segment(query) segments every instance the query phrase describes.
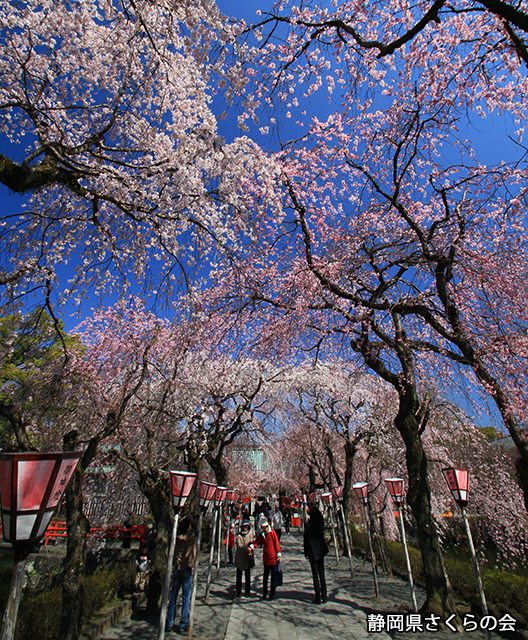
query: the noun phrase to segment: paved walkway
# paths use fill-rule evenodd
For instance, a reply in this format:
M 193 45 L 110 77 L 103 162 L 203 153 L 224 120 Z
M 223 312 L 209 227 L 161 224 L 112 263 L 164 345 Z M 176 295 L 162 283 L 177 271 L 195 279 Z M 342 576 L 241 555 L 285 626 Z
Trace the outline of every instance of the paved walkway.
M 310 567 L 302 552 L 302 538 L 300 534 L 282 536 L 283 559 L 281 563 L 284 575 L 284 585 L 277 589 L 274 601 L 261 600 L 262 586 L 262 563 L 260 550 L 256 550 L 256 567 L 252 572 L 252 596 L 235 599 L 235 568 L 222 568 L 218 578 L 215 571 L 208 605 L 203 602 L 207 557 L 200 558 L 199 578 L 194 625 L 194 639 L 199 640 L 390 640 L 408 640 L 420 638 L 431 640 L 456 640 L 458 634 L 448 631 L 387 633 L 383 630 L 368 631 L 367 616 L 393 614 L 404 617 L 411 612 L 408 583 L 401 579 L 379 574 L 380 598 L 375 598 L 372 574 L 368 562 L 362 572 L 358 572 L 362 560 L 354 559 L 355 575 L 351 579 L 348 558 L 341 558 L 337 565 L 335 555 L 329 554 L 326 559 L 328 602 L 322 606 L 313 604 L 313 587 Z M 101 640 L 153 640 L 157 638 L 158 618 L 138 618 L 117 624 L 101 636 Z M 486 640 L 485 632 L 479 631 L 464 635 L 470 640 Z M 417 587 L 418 606 L 424 602 L 424 591 Z M 167 633 L 167 640 L 175 640 L 179 635 Z M 181 612 L 178 601 L 177 616 Z
M 300 537 L 283 536 L 283 559 L 281 566 L 283 570 L 284 582 L 283 586 L 277 590 L 276 599 L 269 601 L 249 599 L 243 597 L 234 602 L 225 638 L 230 639 L 252 640 L 259 638 L 270 640 L 305 640 L 311 638 L 319 640 L 339 640 L 343 639 L 366 640 L 375 637 L 367 631 L 367 616 L 354 601 L 346 589 L 333 580 L 334 573 L 327 569 L 328 602 L 318 606 L 312 603 L 314 597 L 312 577 L 308 561 L 303 557 Z M 385 640 L 390 637 L 384 633 L 375 633 L 377 640 Z M 262 580 L 260 575 L 256 581 L 257 591 L 261 593 Z M 329 557 L 327 564 L 329 570 L 333 560 Z M 347 560 L 341 558 L 341 565 L 349 564 Z

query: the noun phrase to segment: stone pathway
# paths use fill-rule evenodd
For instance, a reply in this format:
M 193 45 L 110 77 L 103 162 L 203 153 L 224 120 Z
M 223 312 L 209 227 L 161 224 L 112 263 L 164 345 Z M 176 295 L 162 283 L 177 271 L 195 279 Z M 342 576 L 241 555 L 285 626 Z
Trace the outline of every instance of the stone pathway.
M 313 604 L 313 587 L 310 567 L 302 552 L 302 536 L 298 533 L 282 536 L 283 558 L 281 564 L 284 576 L 284 585 L 277 589 L 274 601 L 261 600 L 262 584 L 262 566 L 261 555 L 257 550 L 256 567 L 252 572 L 252 596 L 234 599 L 235 568 L 223 568 L 212 584 L 208 605 L 203 602 L 207 557 L 201 558 L 194 625 L 194 637 L 198 640 L 374 640 L 408 640 L 422 638 L 433 640 L 456 640 L 458 634 L 446 630 L 402 632 L 380 630 L 368 623 L 368 615 L 380 616 L 385 622 L 388 613 L 407 621 L 406 616 L 411 613 L 409 590 L 406 581 L 379 574 L 380 599 L 375 598 L 372 575 L 369 563 L 360 573 L 361 560 L 354 559 L 355 574 L 351 580 L 348 558 L 341 558 L 337 566 L 335 555 L 328 555 L 326 559 L 326 571 L 328 591 L 328 603 L 321 605 Z M 158 618 L 125 620 L 100 636 L 101 640 L 153 640 L 157 638 Z M 488 640 L 483 631 L 464 634 L 468 640 Z M 424 591 L 417 586 L 418 606 L 424 601 Z M 181 637 L 174 633 L 167 633 L 167 640 Z M 499 636 L 492 634 L 493 640 L 498 640 Z M 175 614 L 181 613 L 178 606 Z

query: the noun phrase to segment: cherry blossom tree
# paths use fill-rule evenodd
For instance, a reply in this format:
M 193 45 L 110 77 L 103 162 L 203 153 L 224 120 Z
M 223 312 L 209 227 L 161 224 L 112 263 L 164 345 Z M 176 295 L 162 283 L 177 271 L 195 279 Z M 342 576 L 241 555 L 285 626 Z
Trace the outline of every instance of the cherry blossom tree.
M 427 325 L 414 346 L 428 348 L 472 369 L 480 383 L 490 392 L 519 451 L 517 470 L 528 500 L 528 444 L 523 426 L 525 401 L 520 397 L 526 385 L 517 383 L 525 368 L 522 326 L 523 300 L 513 282 L 521 283 L 526 276 L 525 223 L 520 206 L 526 196 L 522 185 L 527 170 L 524 161 L 490 167 L 477 160 L 467 142 L 456 138 L 458 129 L 497 111 L 515 119 L 517 140 L 522 140 L 525 119 L 526 55 L 522 32 L 528 25 L 524 8 L 497 2 L 458 3 L 428 2 L 392 6 L 382 2 L 360 7 L 354 2 L 341 4 L 338 11 L 322 2 L 298 6 L 278 3 L 253 30 L 261 41 L 252 52 L 257 65 L 247 74 L 258 79 L 253 96 L 255 104 L 265 98 L 270 105 L 286 104 L 289 115 L 307 105 L 305 98 L 321 88 L 326 75 L 330 95 L 337 85 L 343 97 L 342 109 L 323 121 L 315 117 L 310 126 L 303 125 L 306 108 L 296 124 L 304 127 L 303 147 L 305 168 L 310 154 L 319 164 L 309 179 L 326 171 L 327 179 L 319 193 L 330 200 L 342 197 L 356 204 L 360 192 L 370 219 L 399 226 L 394 238 L 399 243 L 407 226 L 407 255 L 382 253 L 381 244 L 371 243 L 364 257 L 372 256 L 380 273 L 408 266 L 406 274 L 420 268 L 422 279 L 418 286 L 435 288 L 438 298 L 430 305 L 414 295 L 417 305 L 406 307 L 406 315 L 421 316 L 418 323 Z M 379 286 L 403 287 L 405 303 L 413 294 L 399 275 Z M 453 144 L 457 158 L 446 162 L 439 149 Z M 438 335 L 441 345 L 422 339 L 431 330 Z M 502 282 L 503 270 L 496 267 L 505 260 L 508 265 L 508 283 Z M 287 44 L 278 44 L 272 35 L 277 28 Z M 331 182 L 336 175 L 342 185 L 341 194 Z M 374 222 L 370 233 L 387 234 Z M 397 218 L 384 217 L 391 206 Z M 294 207 L 308 207 L 298 198 Z M 480 331 L 483 316 L 487 321 L 485 331 Z M 381 108 L 372 108 L 377 95 Z M 468 41 L 468 33 L 479 36 Z M 350 253 L 359 246 L 349 245 Z
M 10 141 L 9 156 L 0 155 L 0 182 L 12 192 L 27 195 L 17 214 L 6 210 L 2 215 L 2 257 L 0 283 L 6 290 L 6 302 L 41 286 L 48 301 L 55 290 L 65 298 L 80 300 L 88 293 L 102 295 L 110 290 L 126 291 L 135 282 L 154 295 L 169 297 L 182 278 L 188 278 L 221 248 L 227 249 L 235 240 L 234 232 L 245 230 L 245 204 L 236 193 L 238 167 L 260 164 L 258 148 L 245 137 L 224 145 L 211 106 L 214 78 L 235 88 L 238 82 L 236 68 L 223 70 L 222 57 L 213 62 L 212 47 L 231 40 L 238 30 L 225 24 L 213 0 L 194 2 L 86 2 L 79 0 L 74 3 L 56 2 L 4 3 L 0 9 L 2 40 L 0 86 L 1 134 Z M 68 264 L 68 282 L 64 283 L 64 264 Z
M 428 3 L 400 7 L 394 17 L 394 7 L 375 2 L 366 10 L 351 2 L 336 10 L 319 5 L 291 8 L 287 17 L 279 16 L 282 4 L 253 31 L 259 41 L 249 56 L 246 118 L 259 116 L 264 102 L 273 111 L 279 134 L 278 111 L 283 108 L 298 136 L 274 157 L 282 172 L 275 190 L 282 194 L 282 213 L 277 215 L 271 201 L 256 200 L 255 215 L 260 249 L 239 258 L 246 271 L 230 280 L 247 299 L 238 310 L 261 306 L 270 334 L 294 337 L 318 350 L 322 342 L 338 336 L 375 372 L 392 385 L 400 397 L 395 423 L 405 443 L 409 484 L 408 501 L 415 517 L 426 574 L 429 608 L 453 609 L 434 525 L 423 437 L 431 413 L 426 381 L 444 367 L 444 360 L 467 367 L 468 379 L 477 380 L 491 391 L 522 457 L 517 467 L 523 484 L 527 440 L 505 386 L 508 369 L 501 371 L 497 356 L 492 367 L 486 353 L 489 342 L 502 334 L 499 322 L 482 325 L 473 303 L 486 297 L 485 287 L 478 287 L 478 270 L 499 260 L 502 238 L 511 237 L 510 246 L 521 247 L 525 228 L 522 210 L 526 163 L 487 165 L 475 159 L 470 143 L 458 138 L 458 125 L 468 113 L 478 117 L 495 108 L 517 117 L 520 137 L 524 120 L 524 70 L 511 37 L 516 24 L 512 17 L 505 38 L 490 11 L 444 8 L 443 2 L 420 24 Z M 307 114 L 310 97 L 321 88 L 326 75 L 329 94 L 339 85 L 341 106 L 329 115 Z M 508 324 L 516 329 L 517 358 L 523 358 L 519 330 L 523 317 L 518 313 Z M 364 42 L 393 42 L 402 34 L 406 38 L 389 52 Z M 516 269 L 521 282 L 526 263 L 524 251 L 511 266 Z M 363 27 L 363 43 L 338 18 Z M 466 34 L 482 36 L 467 44 Z M 428 18 L 441 16 L 440 25 Z M 512 307 L 516 315 L 521 301 Z
M 358 369 L 354 370 L 342 363 L 334 362 L 319 362 L 312 367 L 307 365 L 295 367 L 286 377 L 285 386 L 290 398 L 284 409 L 285 419 L 293 425 L 285 434 L 292 446 L 298 446 L 308 468 L 309 484 L 305 484 L 303 492 L 310 493 L 319 488 L 329 490 L 336 485 L 343 486 L 343 501 L 345 513 L 349 514 L 353 480 L 354 460 L 359 447 L 364 447 L 371 434 L 385 430 L 385 425 L 392 424 L 393 416 L 394 395 L 390 387 L 377 378 Z

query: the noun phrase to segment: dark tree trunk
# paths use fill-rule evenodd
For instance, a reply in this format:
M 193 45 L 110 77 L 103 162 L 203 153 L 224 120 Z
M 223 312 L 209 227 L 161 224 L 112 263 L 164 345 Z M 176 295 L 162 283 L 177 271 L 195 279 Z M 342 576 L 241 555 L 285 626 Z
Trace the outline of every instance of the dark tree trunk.
M 408 383 L 399 393 L 399 409 L 394 422 L 406 445 L 406 463 L 409 482 L 407 500 L 416 522 L 418 542 L 422 557 L 426 587 L 427 599 L 423 609 L 442 617 L 455 612 L 454 600 L 444 565 L 436 527 L 432 512 L 430 490 L 428 479 L 428 461 L 421 441 L 419 415 L 420 404 L 414 387 Z
M 350 509 L 352 492 L 353 465 L 357 447 L 349 440 L 347 440 L 344 447 L 345 453 L 345 468 L 343 480 L 343 500 L 342 507 L 346 525 L 348 529 L 351 551 L 353 547 L 353 540 L 352 533 L 350 529 Z
M 76 469 L 65 491 L 66 503 L 67 538 L 67 548 L 62 581 L 62 607 L 61 622 L 58 640 L 78 640 L 80 632 L 84 600 L 84 581 L 86 561 L 86 537 L 89 531 L 89 522 L 83 512 L 83 491 L 82 487 L 86 467 L 92 458 L 88 461 L 83 458 Z M 76 450 L 78 446 L 78 435 L 75 431 L 66 435 L 64 439 L 64 450 L 69 451 Z
M 399 396 L 399 407 L 394 423 L 403 439 L 406 449 L 406 463 L 409 485 L 407 495 L 407 500 L 416 522 L 418 542 L 422 557 L 427 598 L 422 610 L 441 615 L 442 619 L 456 611 L 453 595 L 444 565 L 436 527 L 432 512 L 430 490 L 428 479 L 428 463 L 421 439 L 421 433 L 426 423 L 428 401 L 421 403 L 418 395 L 413 354 L 406 342 L 406 335 L 398 314 L 393 311 L 393 318 L 396 340 L 389 338 L 376 325 L 372 325 L 378 336 L 394 349 L 401 366 L 401 373 L 392 372 L 379 357 L 373 348 L 368 336 L 368 327 L 364 325 L 362 337 L 352 343 L 353 347 L 362 354 L 366 364 L 394 387 Z
M 345 468 L 343 480 L 343 508 L 347 524 L 349 522 L 350 512 L 350 508 L 352 493 L 353 465 L 357 450 L 357 446 L 347 439 L 344 447 L 345 455 Z
M 218 486 L 227 486 L 228 480 L 228 471 L 223 461 L 222 453 L 215 456 L 211 454 L 206 454 L 206 458 L 207 462 L 212 469 L 215 475 L 215 479 Z
M 153 534 L 148 549 L 151 560 L 151 570 L 148 587 L 146 611 L 147 615 L 158 615 L 160 611 L 160 604 L 163 588 L 163 582 L 166 570 L 169 541 L 172 529 L 173 517 L 171 501 L 169 493 L 169 483 L 165 476 L 154 476 L 149 473 L 141 473 L 139 483 L 140 489 L 149 502 L 155 523 Z

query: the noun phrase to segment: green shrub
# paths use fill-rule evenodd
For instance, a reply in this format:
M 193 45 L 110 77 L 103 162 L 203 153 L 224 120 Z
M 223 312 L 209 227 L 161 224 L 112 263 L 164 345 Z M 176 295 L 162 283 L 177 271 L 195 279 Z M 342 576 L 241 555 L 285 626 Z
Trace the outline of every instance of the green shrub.
M 60 587 L 55 588 L 37 595 L 28 595 L 23 597 L 18 613 L 16 633 L 16 640 L 33 640 L 38 637 L 41 640 L 54 640 L 57 638 L 60 626 L 62 603 L 62 595 Z
M 62 605 L 62 591 L 60 586 L 36 595 L 27 593 L 23 598 L 20 606 L 17 625 L 16 640 L 55 640 L 59 633 Z M 104 566 L 98 569 L 90 576 L 85 579 L 83 624 L 87 623 L 96 611 L 120 597 L 133 591 L 135 574 L 135 567 L 131 565 L 119 565 L 115 567 Z
M 528 578 L 500 570 L 484 569 L 482 573 L 482 578 L 484 589 L 487 599 L 494 604 L 504 604 L 509 610 L 517 612 L 522 615 L 525 619 L 528 619 Z
M 501 605 L 509 611 L 519 613 L 524 619 L 528 619 L 528 578 L 508 572 L 495 569 L 488 569 L 484 567 L 481 572 L 484 589 L 488 603 L 492 605 Z M 451 585 L 457 598 L 465 602 L 469 603 L 478 601 L 479 597 L 475 574 L 471 561 L 444 558 L 445 565 Z M 386 548 L 394 571 L 406 577 L 407 571 L 403 546 L 400 542 L 386 541 Z M 410 545 L 408 549 L 414 578 L 416 582 L 424 583 L 423 566 L 421 553 Z M 368 546 L 368 540 L 366 532 L 352 530 L 352 538 L 354 547 L 364 553 Z

